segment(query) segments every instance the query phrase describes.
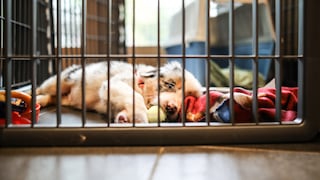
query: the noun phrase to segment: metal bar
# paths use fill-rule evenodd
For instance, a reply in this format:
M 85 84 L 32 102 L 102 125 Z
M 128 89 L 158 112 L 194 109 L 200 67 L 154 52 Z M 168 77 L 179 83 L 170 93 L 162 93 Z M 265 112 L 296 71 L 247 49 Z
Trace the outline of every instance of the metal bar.
M 208 126 L 210 126 L 210 105 L 210 68 L 210 60 L 211 62 L 210 55 L 210 18 L 210 0 L 207 0 L 206 3 L 207 4 L 206 9 L 206 57 L 207 55 L 206 62 L 206 99 L 206 121 Z
M 132 78 L 133 90 L 133 108 L 132 106 L 133 110 L 133 119 L 132 126 L 135 127 L 135 92 L 134 94 L 135 90 L 135 83 L 136 83 L 134 68 L 135 68 L 136 60 L 135 53 L 136 55 L 135 48 L 135 19 L 136 15 L 135 17 L 136 9 L 136 2 L 137 1 L 133 0 L 133 5 L 132 9 L 133 11 L 132 19 L 133 17 L 132 22 L 132 35 L 133 33 L 132 40 L 132 62 L 133 70 L 132 74 L 133 80 Z
M 107 46 L 107 81 L 108 79 L 107 84 L 108 85 L 107 92 L 107 111 L 106 109 L 107 115 L 107 127 L 110 127 L 112 116 L 111 111 L 110 94 L 110 64 L 111 44 L 111 38 L 110 38 L 112 27 L 111 19 L 112 15 L 112 0 L 108 0 L 107 3 L 107 7 L 108 11 L 106 19 L 107 21 L 107 37 L 106 35 Z
M 297 118 L 302 119 L 304 116 L 303 106 L 305 90 L 304 91 L 305 83 L 304 73 L 305 74 L 304 58 L 298 58 L 298 85 L 299 89 L 298 94 L 298 105 L 297 109 L 298 111 Z M 304 8 L 304 0 L 299 0 L 298 3 L 298 55 L 303 55 L 304 53 Z
M 82 105 L 82 127 L 85 127 L 86 121 L 86 70 L 85 68 L 86 64 L 86 60 L 84 57 L 84 56 L 86 53 L 86 6 L 86 0 L 82 0 L 82 13 L 81 20 L 82 18 L 81 33 L 81 58 L 82 72 L 81 87 L 82 97 L 81 95 Z
M 281 9 L 282 11 L 282 4 L 281 6 L 282 1 L 280 0 L 276 0 L 275 9 L 276 7 L 276 17 L 275 21 L 276 29 L 276 35 L 275 54 L 279 57 L 275 59 L 275 72 L 276 92 L 276 103 L 275 101 L 276 113 L 275 120 L 281 123 L 281 97 L 282 99 L 281 92 L 281 84 L 282 78 L 281 73 L 282 65 L 282 61 L 281 40 L 282 36 L 281 34 L 282 24 L 281 26 L 282 20 L 282 14 Z
M 12 25 L 12 29 L 11 27 L 12 33 L 12 38 L 15 37 L 17 37 L 17 25 L 11 23 Z M 12 14 L 11 21 L 16 19 L 16 8 L 12 8 Z M 12 48 L 12 54 L 17 54 L 16 51 L 16 47 L 14 47 L 14 42 L 11 48 Z M 16 0 L 13 0 L 12 5 L 12 7 L 16 7 Z M 13 65 L 14 67 L 14 64 Z M 14 78 L 13 79 L 14 81 Z
M 12 41 L 13 43 L 12 36 L 12 28 L 11 24 L 12 16 L 12 4 L 11 0 L 7 0 L 6 3 L 6 10 L 5 8 L 6 14 L 6 21 L 5 26 L 6 24 L 5 33 L 5 42 L 4 46 L 5 50 L 5 68 L 6 66 L 5 73 L 5 87 L 6 93 L 5 91 L 6 103 L 6 122 L 5 126 L 7 129 L 12 122 L 12 117 L 11 110 L 12 112 L 11 101 L 11 94 L 12 74 L 12 57 L 11 59 L 12 53 Z
M 107 86 L 108 84 L 107 93 L 107 104 L 105 105 L 107 105 L 106 109 L 107 107 L 106 113 L 107 111 L 107 127 L 110 127 L 110 125 L 112 122 L 111 106 L 111 102 L 110 100 L 111 96 L 110 93 L 111 95 L 110 88 L 110 72 L 111 66 L 110 68 L 111 62 L 110 64 L 110 59 L 107 59 Z
M 255 58 L 255 56 L 249 55 L 210 55 L 209 58 L 212 59 L 223 59 L 227 60 L 233 57 L 234 58 L 238 60 L 248 60 L 248 58 Z M 72 58 L 81 58 L 81 55 L 64 55 L 60 54 L 59 56 L 57 55 L 40 55 L 36 56 L 40 59 L 42 59 L 63 58 L 65 61 L 69 60 L 70 62 Z M 296 61 L 296 58 L 302 58 L 305 56 L 301 55 L 283 55 L 282 53 L 281 58 L 286 60 L 289 61 Z M 89 59 L 106 58 L 106 54 L 86 54 L 85 53 L 84 58 Z M 124 54 L 112 54 L 108 57 L 111 59 L 126 58 L 132 58 L 132 55 Z M 158 58 L 158 54 L 135 54 L 135 58 Z M 30 58 L 30 56 L 24 55 L 12 55 L 11 57 L 13 61 L 20 60 L 25 60 Z M 275 55 L 258 55 L 259 60 L 260 59 L 273 59 L 280 58 L 279 56 Z M 161 59 L 166 58 L 181 58 L 181 55 L 167 54 L 161 54 L 160 57 Z M 189 55 L 185 57 L 185 59 L 200 58 L 207 58 L 207 55 Z M 0 57 L 0 59 L 5 59 L 4 57 Z
M 21 7 L 23 2 L 19 2 L 19 0 L 16 5 L 17 6 L 13 6 L 15 10 L 16 14 L 16 20 L 19 21 L 24 24 L 23 19 L 22 21 L 21 15 L 22 7 Z M 23 54 L 22 50 L 22 46 L 25 45 L 31 45 L 27 43 L 31 42 L 30 41 L 28 42 L 24 41 L 26 42 L 15 43 L 14 48 L 15 46 L 15 53 L 22 54 Z M 17 27 L 17 34 L 16 38 L 17 40 L 21 40 L 23 36 L 23 28 L 18 26 Z M 14 73 L 13 79 L 15 79 L 18 74 L 19 73 L 15 74 Z M 23 78 L 19 77 L 16 79 L 19 80 Z M 29 50 L 30 46 L 24 46 L 29 48 L 27 49 Z M 24 54 L 27 54 L 31 52 L 29 51 L 27 51 L 28 52 Z M 28 34 L 26 31 L 24 32 Z M 26 11 L 25 11 L 26 13 L 28 12 Z
M 31 127 L 35 127 L 34 126 L 36 122 L 36 98 L 37 76 L 37 20 L 38 0 L 33 0 L 32 7 L 32 29 L 31 42 L 32 46 L 31 56 L 32 70 L 32 74 L 31 78 L 32 78 L 31 82 L 32 86 L 31 90 L 32 100 L 31 106 L 32 112 L 32 122 Z
M 252 35 L 253 40 L 252 47 L 253 45 L 252 51 L 254 57 L 252 63 L 253 61 L 252 67 L 253 75 L 253 79 L 252 98 L 253 96 L 252 103 L 252 112 L 253 118 L 256 124 L 260 123 L 259 122 L 258 109 L 258 98 L 257 100 L 258 93 L 258 84 L 259 62 L 258 54 L 259 54 L 259 7 L 258 0 L 254 0 L 252 3 L 252 30 L 253 34 Z
M 57 39 L 57 49 L 56 53 L 57 67 L 57 85 L 56 90 L 57 90 L 56 94 L 57 102 L 56 106 L 57 110 L 56 109 L 57 123 L 57 127 L 60 127 L 62 122 L 61 119 L 61 111 L 62 113 L 61 106 L 61 100 L 62 96 L 61 89 L 61 76 L 62 62 L 62 58 L 60 57 L 62 53 L 61 40 L 61 0 L 57 0 L 57 31 L 56 35 Z
M 186 41 L 185 37 L 186 33 L 185 26 L 186 28 L 186 19 L 185 4 L 185 0 L 182 0 L 182 70 L 183 68 L 182 75 L 182 79 L 184 80 L 185 79 L 185 75 L 186 53 Z M 182 125 L 185 126 L 186 117 L 184 100 L 185 98 L 185 82 L 183 81 L 182 86 L 182 92 L 181 113 L 181 117 Z
M 234 95 L 233 91 L 234 87 L 234 66 L 235 60 L 234 56 L 235 40 L 235 30 L 234 23 L 235 25 L 234 19 L 235 15 L 234 14 L 234 0 L 230 0 L 229 3 L 229 45 L 229 56 L 231 56 L 229 60 L 229 83 L 230 99 L 229 104 L 230 112 L 230 116 L 232 124 L 233 126 L 235 122 L 234 103 Z
M 55 34 L 54 29 L 55 31 L 54 22 L 54 17 L 53 0 L 50 0 L 48 4 L 49 12 L 49 16 L 48 14 L 50 20 L 49 21 L 48 25 L 51 27 L 47 30 L 51 33 L 47 35 L 49 35 L 50 39 L 48 42 L 49 43 L 51 47 L 49 48 L 48 49 L 48 55 L 52 56 L 52 58 L 48 59 L 47 58 L 48 64 L 48 72 L 47 70 L 48 75 L 52 75 L 53 71 L 54 61 L 53 61 L 55 53 Z
M 277 57 L 278 59 L 280 56 L 281 40 L 281 1 L 279 0 L 275 0 L 275 27 L 276 35 L 275 50 L 275 54 Z
M 161 52 L 160 37 L 161 39 L 160 32 L 160 0 L 157 0 L 157 57 L 158 55 L 157 62 L 157 87 L 157 99 L 158 104 L 157 119 L 158 117 L 157 126 L 159 127 L 161 126 L 160 111 L 160 72 L 161 60 L 160 58 Z
M 31 82 L 32 86 L 31 91 L 32 100 L 31 104 L 32 114 L 32 122 L 31 127 L 35 127 L 33 126 L 35 125 L 37 121 L 36 122 L 37 117 L 36 112 L 36 95 L 37 79 L 37 61 L 36 57 L 33 57 L 31 62 L 32 64 L 32 84 Z

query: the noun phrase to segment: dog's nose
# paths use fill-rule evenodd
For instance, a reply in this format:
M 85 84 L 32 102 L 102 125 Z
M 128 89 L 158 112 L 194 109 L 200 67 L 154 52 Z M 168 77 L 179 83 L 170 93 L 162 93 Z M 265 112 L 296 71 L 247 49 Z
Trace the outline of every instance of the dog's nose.
M 171 104 L 167 104 L 167 107 L 166 105 L 165 109 L 168 114 L 172 114 L 176 113 L 177 109 L 177 107 L 175 105 Z

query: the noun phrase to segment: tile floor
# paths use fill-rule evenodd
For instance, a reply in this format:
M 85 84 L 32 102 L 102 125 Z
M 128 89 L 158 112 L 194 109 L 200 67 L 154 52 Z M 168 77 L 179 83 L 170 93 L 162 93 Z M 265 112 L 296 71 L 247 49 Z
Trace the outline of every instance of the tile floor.
M 74 180 L 97 179 L 120 180 L 124 179 L 153 180 L 171 179 L 176 180 L 182 179 L 184 180 L 193 179 L 199 180 L 206 179 L 233 179 L 284 179 L 288 179 L 292 180 L 297 179 L 319 179 L 320 175 L 320 135 L 313 142 L 290 144 L 259 144 L 237 145 L 215 146 L 187 146 L 145 147 L 63 147 L 41 148 L 0 148 L 0 180 L 7 180 Z

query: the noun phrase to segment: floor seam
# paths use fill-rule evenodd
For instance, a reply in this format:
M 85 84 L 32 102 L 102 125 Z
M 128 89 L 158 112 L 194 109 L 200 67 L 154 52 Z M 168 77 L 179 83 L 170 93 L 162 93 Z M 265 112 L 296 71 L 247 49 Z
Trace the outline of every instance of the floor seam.
M 160 148 L 155 161 L 152 167 L 151 172 L 148 178 L 148 180 L 152 180 L 153 179 L 157 168 L 160 160 L 164 152 L 165 148 L 163 147 Z

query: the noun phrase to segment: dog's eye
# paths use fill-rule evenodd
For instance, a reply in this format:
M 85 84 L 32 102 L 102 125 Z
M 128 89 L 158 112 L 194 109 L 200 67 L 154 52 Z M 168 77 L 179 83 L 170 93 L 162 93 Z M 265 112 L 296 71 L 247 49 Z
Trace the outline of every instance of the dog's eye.
M 175 83 L 173 82 L 165 82 L 165 86 L 169 89 L 171 89 L 171 90 L 175 88 Z
M 172 92 L 176 91 L 176 85 L 175 81 L 171 80 L 166 80 L 168 81 L 162 80 L 161 79 L 160 87 L 160 91 L 165 92 L 163 91 Z

